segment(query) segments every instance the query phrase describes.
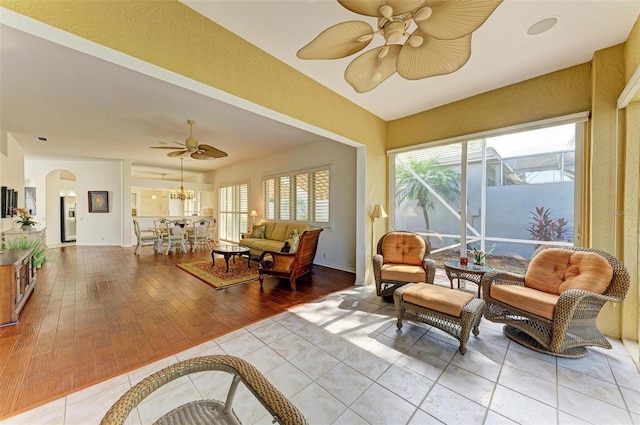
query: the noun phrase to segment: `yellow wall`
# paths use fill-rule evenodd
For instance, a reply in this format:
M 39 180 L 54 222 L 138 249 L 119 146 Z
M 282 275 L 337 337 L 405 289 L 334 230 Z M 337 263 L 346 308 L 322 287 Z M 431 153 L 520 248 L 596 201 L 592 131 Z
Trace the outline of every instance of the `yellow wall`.
M 640 89 L 633 100 L 621 114 L 624 124 L 624 153 L 625 157 L 623 203 L 622 207 L 623 233 L 621 255 L 631 275 L 631 288 L 622 309 L 622 335 L 623 341 L 631 353 L 636 363 L 640 368 L 640 348 L 638 344 L 640 337 L 640 322 L 639 318 L 640 304 L 640 290 L 639 286 L 640 272 L 640 196 L 639 192 L 640 182 L 640 173 L 638 165 L 640 161 Z M 633 74 L 640 68 L 640 16 L 636 22 L 625 44 L 624 55 L 625 84 L 629 83 Z
M 468 134 L 580 112 L 588 111 L 590 107 L 589 82 L 590 64 L 583 64 L 525 81 L 400 119 L 388 122 L 388 134 L 387 147 L 391 149 Z

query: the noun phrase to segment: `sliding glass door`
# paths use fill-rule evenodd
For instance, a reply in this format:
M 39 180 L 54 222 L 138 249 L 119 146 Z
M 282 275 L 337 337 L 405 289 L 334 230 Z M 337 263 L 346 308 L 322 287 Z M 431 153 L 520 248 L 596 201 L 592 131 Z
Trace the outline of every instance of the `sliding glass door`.
M 489 252 L 488 262 L 500 260 L 515 271 L 521 271 L 539 245 L 573 246 L 575 237 L 574 229 L 579 228 L 579 190 L 576 179 L 576 140 L 582 140 L 582 122 L 576 122 L 472 139 L 393 154 L 392 169 L 392 225 L 394 229 L 413 231 L 422 235 L 429 241 L 436 259 L 457 259 L 473 247 Z

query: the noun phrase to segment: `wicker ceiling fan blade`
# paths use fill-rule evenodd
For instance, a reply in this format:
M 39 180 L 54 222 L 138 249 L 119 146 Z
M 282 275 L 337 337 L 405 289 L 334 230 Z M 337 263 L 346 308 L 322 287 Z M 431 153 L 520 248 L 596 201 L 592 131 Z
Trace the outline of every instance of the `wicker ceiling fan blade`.
M 205 155 L 212 158 L 220 158 L 228 156 L 229 155 L 225 152 L 211 146 L 204 144 L 198 146 L 199 151 L 197 153 Z
M 363 15 L 377 17 L 382 15 L 380 8 L 383 6 L 390 6 L 392 15 L 400 15 L 414 10 L 422 5 L 426 0 L 337 0 L 342 6 L 351 11 Z
M 177 147 L 167 146 L 154 146 L 149 148 L 154 149 L 168 149 L 175 150 L 176 148 Z
M 440 39 L 445 39 L 449 40 L 459 38 L 471 33 L 481 26 L 502 2 L 502 0 L 426 0 L 425 6 L 432 8 L 432 15 L 426 19 L 415 21 L 419 29 L 426 35 Z
M 349 56 L 365 48 L 372 40 L 374 33 L 373 28 L 368 23 L 361 21 L 347 21 L 328 28 L 322 32 L 313 40 L 297 52 L 297 57 L 301 59 L 336 59 Z
M 352 61 L 345 70 L 345 80 L 359 93 L 368 92 L 376 87 L 396 72 L 396 62 L 402 46 L 395 44 L 373 49 L 362 54 Z M 382 55 L 384 49 L 387 49 L 386 54 Z
M 414 80 L 451 73 L 461 68 L 468 60 L 471 54 L 471 33 L 461 38 L 450 40 L 442 40 L 426 36 L 421 34 L 419 29 L 412 34 L 412 37 L 417 36 L 423 38 L 423 42 L 419 46 L 415 47 L 410 43 L 405 43 L 398 56 L 397 65 L 398 74 L 405 79 Z
M 188 150 L 182 150 L 180 151 L 176 151 L 168 153 L 167 156 L 171 157 L 172 158 L 180 157 L 181 156 L 188 152 Z

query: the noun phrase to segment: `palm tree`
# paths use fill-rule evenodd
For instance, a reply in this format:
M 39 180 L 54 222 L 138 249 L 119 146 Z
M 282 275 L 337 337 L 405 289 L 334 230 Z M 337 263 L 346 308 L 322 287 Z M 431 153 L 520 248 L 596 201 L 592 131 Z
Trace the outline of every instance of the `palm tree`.
M 421 208 L 422 210 L 427 232 L 431 231 L 428 211 L 434 209 L 434 197 L 430 190 L 423 184 L 423 181 L 429 186 L 441 197 L 450 204 L 455 205 L 459 204 L 460 195 L 459 182 L 459 175 L 451 169 L 441 165 L 435 159 L 431 159 L 418 161 L 413 158 L 409 158 L 408 168 L 403 164 L 396 168 L 396 190 L 395 195 L 396 201 L 396 205 L 400 205 L 405 199 L 417 201 L 417 206 Z

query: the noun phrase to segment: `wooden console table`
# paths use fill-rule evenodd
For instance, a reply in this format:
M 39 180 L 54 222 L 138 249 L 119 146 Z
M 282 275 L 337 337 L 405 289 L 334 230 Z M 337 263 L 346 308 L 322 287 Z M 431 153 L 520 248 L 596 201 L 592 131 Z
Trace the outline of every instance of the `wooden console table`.
M 0 326 L 15 324 L 18 320 L 19 314 L 33 290 L 35 285 L 36 270 L 33 263 L 33 249 L 5 249 L 0 256 Z

